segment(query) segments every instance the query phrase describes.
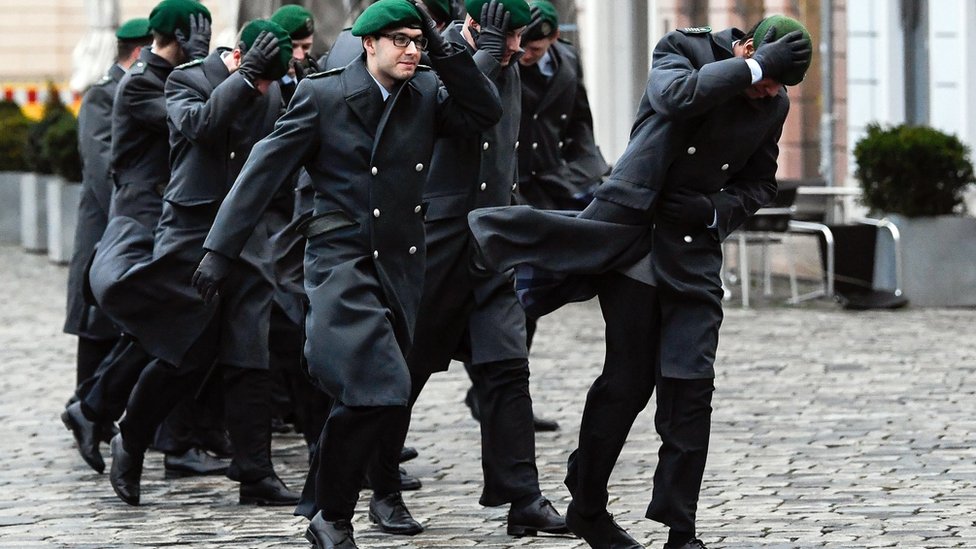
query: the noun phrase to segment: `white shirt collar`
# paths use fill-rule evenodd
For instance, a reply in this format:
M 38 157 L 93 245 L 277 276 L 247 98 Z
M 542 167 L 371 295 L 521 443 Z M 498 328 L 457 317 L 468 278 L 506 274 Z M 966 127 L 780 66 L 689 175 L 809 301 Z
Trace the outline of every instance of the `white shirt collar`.
M 371 77 L 379 88 L 381 92 L 384 103 L 392 93 L 386 89 L 371 73 L 369 73 Z

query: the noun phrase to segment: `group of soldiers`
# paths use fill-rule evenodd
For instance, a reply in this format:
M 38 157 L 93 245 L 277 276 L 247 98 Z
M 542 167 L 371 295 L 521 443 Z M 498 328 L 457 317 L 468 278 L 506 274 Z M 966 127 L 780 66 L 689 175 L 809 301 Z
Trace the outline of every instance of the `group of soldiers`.
M 662 40 L 627 150 L 601 185 L 609 169 L 596 146 L 578 53 L 559 37 L 558 13 L 547 0 L 465 0 L 466 18 L 454 22 L 449 0 L 379 0 L 367 8 L 321 59 L 312 59 L 314 20 L 296 4 L 244 25 L 235 48 L 210 48 L 210 12 L 196 0 L 161 0 L 147 19 L 130 21 L 118 28 L 118 62 L 84 97 L 78 125 L 85 173 L 76 252 L 69 278 L 68 332 L 78 336 L 77 387 L 62 416 L 85 462 L 100 473 L 106 468 L 99 444 L 110 442 L 110 484 L 121 501 L 138 506 L 142 466 L 149 447 L 164 452 L 167 473 L 224 474 L 238 483 L 241 504 L 290 505 L 310 520 L 305 536 L 316 548 L 356 548 L 351 520 L 362 488 L 372 489 L 368 516 L 384 533 L 414 535 L 424 530 L 405 506 L 400 492 L 421 486 L 399 466 L 417 453 L 405 445 L 412 408 L 430 376 L 461 360 L 473 383 L 465 399 L 481 425 L 484 483 L 480 504 L 509 507 L 506 531 L 513 536 L 575 533 L 594 547 L 641 548 L 607 513 L 607 480 L 635 417 L 658 388 L 657 428 L 663 443 L 648 517 L 670 526 L 668 549 L 705 547 L 695 536 L 694 517 L 707 451 L 714 354 L 722 309 L 717 279 L 721 239 L 775 194 L 776 143 L 789 105 L 782 85 L 799 83 L 810 61 L 809 35 L 795 19 L 769 17 L 750 32 L 685 29 Z M 578 449 L 570 456 L 567 483 L 573 498 L 565 520 L 540 491 L 533 431 L 558 427 L 534 415 L 529 390 L 529 349 L 537 317 L 565 302 L 599 295 L 607 323 L 607 363 L 588 394 Z M 287 415 L 309 443 L 309 472 L 301 494 L 278 479 L 271 460 L 271 429 Z M 583 210 L 577 217 L 545 210 Z

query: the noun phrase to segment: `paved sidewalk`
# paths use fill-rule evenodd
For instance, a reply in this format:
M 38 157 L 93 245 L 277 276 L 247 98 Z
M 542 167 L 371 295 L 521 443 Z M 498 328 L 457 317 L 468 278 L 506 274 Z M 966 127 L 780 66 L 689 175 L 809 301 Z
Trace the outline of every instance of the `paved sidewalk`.
M 752 548 L 976 547 L 976 314 L 976 310 L 917 310 L 851 313 L 821 304 L 799 309 L 774 306 L 745 312 L 730 304 L 720 344 L 712 442 L 699 513 L 700 534 L 710 548 Z M 224 478 L 166 480 L 160 454 L 147 455 L 142 507 L 127 507 L 114 496 L 106 476 L 93 473 L 80 459 L 58 417 L 74 381 L 74 339 L 61 333 L 66 270 L 7 245 L 0 250 L 0 547 L 303 547 L 304 518 L 292 517 L 289 510 L 237 506 L 236 484 Z M 424 489 L 404 496 L 413 513 L 428 529 L 414 538 L 380 535 L 365 517 L 367 491 L 354 522 L 361 547 L 497 547 L 577 548 L 586 545 L 570 537 L 509 538 L 505 533 L 506 508 L 482 508 L 477 504 L 481 479 L 478 429 L 461 401 L 467 384 L 462 368 L 434 377 L 418 404 L 409 441 L 421 454 L 407 468 L 423 480 Z M 544 490 L 562 512 L 569 500 L 562 483 L 567 455 L 572 451 L 586 389 L 602 363 L 602 320 L 595 302 L 568 307 L 541 322 L 532 361 L 532 388 L 538 412 L 559 421 L 563 430 L 537 436 L 538 465 Z M 643 518 L 657 457 L 652 405 L 639 418 L 610 485 L 612 511 L 622 525 L 649 547 L 662 548 L 667 529 Z M 300 488 L 305 474 L 305 448 L 297 434 L 275 437 L 274 458 L 280 474 L 293 488 Z

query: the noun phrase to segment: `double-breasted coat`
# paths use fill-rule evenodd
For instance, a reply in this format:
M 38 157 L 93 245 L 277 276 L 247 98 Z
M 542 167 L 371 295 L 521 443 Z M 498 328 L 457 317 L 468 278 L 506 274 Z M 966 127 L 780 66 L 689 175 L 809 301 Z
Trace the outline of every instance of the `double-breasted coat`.
M 139 58 L 120 81 L 112 113 L 111 159 L 115 183 L 109 217 L 124 216 L 134 218 L 151 230 L 155 228 L 161 211 L 163 191 L 169 179 L 169 148 L 164 85 L 174 66 L 147 47 L 141 50 Z
M 453 358 L 478 364 L 527 357 L 525 319 L 514 293 L 511 275 L 487 273 L 470 269 L 470 235 L 466 220 L 467 214 L 476 208 L 514 204 L 517 185 L 517 161 L 516 152 L 520 115 L 520 82 L 517 61 L 503 68 L 487 51 L 474 51 L 461 34 L 461 25 L 457 23 L 443 31 L 447 40 L 469 50 L 482 72 L 496 84 L 501 100 L 503 115 L 497 123 L 479 133 L 460 138 L 438 139 L 422 196 L 426 205 L 427 259 L 426 278 L 414 349 L 410 357 L 411 367 L 419 371 L 433 372 L 446 370 Z
M 693 379 L 714 377 L 713 367 L 722 317 L 720 271 L 722 259 L 721 242 L 747 218 L 776 195 L 777 143 L 790 105 L 784 88 L 776 97 L 754 100 L 742 93 L 751 85 L 751 73 L 744 59 L 733 56 L 732 41 L 742 37 L 741 30 L 731 29 L 712 34 L 706 29 L 690 29 L 668 33 L 655 47 L 652 69 L 628 146 L 606 182 L 596 190 L 596 198 L 621 209 L 602 216 L 595 208 L 587 211 L 578 222 L 525 208 L 476 212 L 470 218 L 485 263 L 499 270 L 522 263 L 557 272 L 591 273 L 622 268 L 619 257 L 648 257 L 624 271 L 630 276 L 658 286 L 662 318 L 661 368 L 665 377 Z M 715 208 L 715 228 L 678 226 L 652 216 L 661 191 L 681 187 L 706 194 Z M 616 225 L 621 236 L 610 242 L 604 237 L 606 224 Z M 574 254 L 566 254 L 566 242 L 574 243 Z
M 273 190 L 300 167 L 306 168 L 314 194 L 314 220 L 305 253 L 305 287 L 308 300 L 305 354 L 310 372 L 322 389 L 348 406 L 407 405 L 411 383 L 404 356 L 410 346 L 424 274 L 425 256 L 422 193 L 436 136 L 461 136 L 493 125 L 501 113 L 496 89 L 479 71 L 468 54 L 457 48 L 450 56 L 430 58 L 436 73 L 420 67 L 412 78 L 400 84 L 384 102 L 379 86 L 367 70 L 365 55 L 355 59 L 344 68 L 307 77 L 299 85 L 286 113 L 279 120 L 273 133 L 257 145 L 219 212 L 204 247 L 229 257 L 237 257 L 253 228 L 254 218 L 268 206 Z
M 206 58 L 176 67 L 165 85 L 172 170 L 164 196 L 163 212 L 154 235 L 127 217 L 113 220 L 103 243 L 107 257 L 117 250 L 144 250 L 142 258 L 134 253 L 116 254 L 113 264 L 118 273 L 110 284 L 92 284 L 97 296 L 114 318 L 154 356 L 176 365 L 183 365 L 188 350 L 213 322 L 217 322 L 217 337 L 209 339 L 201 358 L 243 368 L 268 368 L 268 327 L 273 280 L 268 227 L 258 218 L 216 304 L 207 307 L 189 282 L 204 253 L 203 244 L 220 204 L 231 187 L 255 143 L 270 133 L 281 111 L 281 97 L 277 86 L 271 86 L 266 94 L 260 94 L 238 73 L 230 73 L 221 57 L 230 51 L 221 47 Z
M 571 44 L 558 40 L 547 51 L 555 72 L 546 77 L 540 69 L 539 62 L 527 67 L 521 67 L 522 103 L 518 153 L 519 193 L 524 202 L 541 209 L 573 209 L 585 206 L 585 198 L 608 170 L 608 166 L 594 140 L 592 119 L 578 53 Z
M 125 72 L 119 64 L 114 64 L 102 79 L 93 85 L 84 95 L 78 115 L 79 150 L 82 163 L 82 186 L 72 259 L 69 267 L 67 290 L 67 310 L 64 332 L 88 338 L 105 340 L 118 337 L 120 331 L 99 308 L 87 302 L 83 290 L 88 264 L 96 246 L 106 227 L 114 183 L 110 174 L 111 148 L 112 109 L 117 88 Z

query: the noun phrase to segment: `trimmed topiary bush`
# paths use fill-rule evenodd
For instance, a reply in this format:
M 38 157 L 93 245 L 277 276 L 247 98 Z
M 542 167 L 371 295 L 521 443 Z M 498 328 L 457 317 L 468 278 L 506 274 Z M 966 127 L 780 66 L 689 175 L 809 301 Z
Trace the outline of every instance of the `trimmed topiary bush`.
M 855 145 L 854 154 L 857 167 L 855 173 L 863 190 L 863 202 L 874 212 L 901 214 L 907 217 L 936 216 L 963 212 L 963 192 L 967 186 L 975 182 L 974 169 L 969 157 L 969 148 L 956 137 L 928 127 L 902 125 L 884 128 L 877 124 L 867 126 L 867 134 Z
M 19 106 L 12 101 L 4 100 L 0 102 L 0 171 L 18 172 L 27 170 L 27 164 L 25 158 L 25 149 L 30 121 L 22 112 Z
M 45 105 L 43 117 L 37 122 L 29 125 L 24 157 L 29 170 L 41 174 L 53 174 L 54 172 L 49 158 L 46 157 L 43 142 L 49 127 L 55 123 L 64 115 L 72 116 L 61 100 L 57 88 L 52 84 L 48 85 L 48 95 Z
M 82 168 L 78 145 L 78 121 L 69 111 L 64 111 L 52 121 L 42 139 L 43 156 L 47 159 L 54 173 L 62 177 L 69 182 L 80 182 L 82 178 Z

